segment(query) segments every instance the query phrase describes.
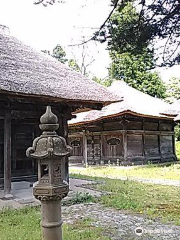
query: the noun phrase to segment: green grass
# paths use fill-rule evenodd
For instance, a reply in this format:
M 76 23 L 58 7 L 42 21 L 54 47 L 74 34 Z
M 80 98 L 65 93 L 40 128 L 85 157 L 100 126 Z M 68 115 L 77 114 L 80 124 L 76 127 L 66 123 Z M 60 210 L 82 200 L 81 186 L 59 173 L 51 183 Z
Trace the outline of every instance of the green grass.
M 95 189 L 106 191 L 112 194 L 102 196 L 99 201 L 103 204 L 108 207 L 113 207 L 117 209 L 126 210 L 135 213 L 143 214 L 147 216 L 152 219 L 159 219 L 163 222 L 172 222 L 175 224 L 180 225 L 180 188 L 177 187 L 148 184 L 139 183 L 134 181 L 123 180 L 105 179 L 100 178 L 98 179 L 105 183 L 93 185 Z
M 78 192 L 74 194 L 70 200 L 66 201 L 63 203 L 62 204 L 67 206 L 68 205 L 78 204 L 83 203 L 95 202 L 96 200 L 96 198 L 88 193 Z
M 41 240 L 40 217 L 40 212 L 39 208 L 25 208 L 19 210 L 9 209 L 3 210 L 0 214 L 0 240 Z M 109 238 L 103 235 L 103 230 L 99 227 L 95 227 L 91 224 L 92 220 L 90 219 L 84 219 L 82 220 L 76 221 L 72 224 L 63 224 L 63 240 L 95 240 L 93 239 L 102 240 L 109 240 Z
M 140 167 L 142 166 L 126 167 L 121 167 L 105 166 L 107 167 L 102 166 L 98 167 L 78 168 L 70 167 L 70 173 L 72 177 L 74 173 L 75 174 L 78 174 L 83 175 L 84 179 L 88 176 L 97 177 L 97 176 L 107 178 L 112 178 L 117 179 L 121 177 L 125 177 L 128 178 L 130 177 L 135 178 L 156 179 L 165 179 L 176 180 L 180 180 L 180 164 L 172 164 L 169 166 L 153 165 L 151 164 L 146 166 Z

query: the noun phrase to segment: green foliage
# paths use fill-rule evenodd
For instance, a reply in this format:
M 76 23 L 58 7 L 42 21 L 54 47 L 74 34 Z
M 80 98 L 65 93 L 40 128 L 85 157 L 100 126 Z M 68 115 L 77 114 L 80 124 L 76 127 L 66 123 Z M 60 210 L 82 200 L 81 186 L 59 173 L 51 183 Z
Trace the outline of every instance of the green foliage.
M 175 129 L 175 137 L 177 141 L 180 141 L 180 124 L 179 123 L 175 126 L 174 131 Z
M 180 140 L 176 142 L 176 153 L 178 160 L 180 160 Z
M 68 204 L 76 204 L 83 203 L 94 202 L 95 200 L 95 198 L 93 196 L 86 192 L 87 193 L 79 192 L 79 193 L 77 192 L 72 198 L 69 202 Z
M 69 67 L 70 67 L 74 70 L 78 72 L 81 72 L 81 70 L 79 66 L 75 60 L 74 59 L 70 59 L 68 62 Z
M 113 80 L 110 78 L 109 77 L 104 79 L 98 78 L 95 76 L 93 76 L 92 80 L 106 87 L 108 87 L 112 84 Z
M 105 29 L 104 40 L 107 40 L 111 48 L 122 53 L 126 51 L 134 55 L 141 52 L 144 48 L 148 47 L 153 44 L 158 42 L 157 53 L 159 59 L 158 64 L 161 66 L 171 66 L 180 62 L 180 55 L 179 51 L 180 45 L 180 17 L 179 13 L 180 9 L 180 4 L 179 0 L 162 0 L 164 1 L 156 0 L 151 1 L 147 0 L 125 0 L 123 1 L 119 1 L 117 9 L 116 7 L 116 12 L 113 16 L 108 23 L 109 23 Z M 117 1 L 115 0 L 111 0 L 112 4 L 116 5 Z M 120 28 L 116 29 L 117 24 L 121 26 Z M 136 8 L 138 12 L 134 9 Z
M 174 78 L 171 78 L 169 83 L 167 85 L 167 95 L 166 100 L 171 103 L 178 99 L 180 99 L 180 79 L 178 78 L 172 77 Z
M 68 60 L 67 58 L 66 60 L 66 52 L 64 50 L 61 46 L 62 45 L 57 44 L 55 48 L 54 48 L 52 52 L 48 50 L 41 50 L 42 52 L 51 56 L 58 60 L 58 61 L 62 63 L 66 63 Z
M 141 54 L 135 55 L 128 53 L 118 54 L 120 53 L 113 52 L 110 54 L 112 61 L 109 71 L 110 78 L 112 79 L 125 81 L 128 85 L 133 87 L 145 93 L 147 93 L 152 96 L 160 98 L 165 98 L 166 89 L 164 84 L 160 78 L 157 72 L 153 72 L 149 71 L 153 65 L 153 58 L 152 54 L 144 50 Z
M 68 60 L 66 58 L 66 54 L 62 47 L 60 46 L 62 45 L 57 44 L 57 46 L 53 49 L 52 56 L 56 59 L 62 63 L 66 63 Z
M 148 46 L 149 41 L 146 40 L 149 39 L 149 27 L 144 25 L 144 20 L 139 17 L 139 13 L 136 10 L 132 3 L 134 1 L 125 1 L 124 4 L 119 4 L 116 10 L 111 17 L 108 22 L 106 32 L 107 30 L 108 40 L 108 47 L 111 51 L 115 51 L 121 54 L 125 52 L 128 52 L 134 55 L 134 54 L 138 54 L 142 52 L 144 48 L 147 48 Z
M 142 42 L 144 41 L 139 42 L 139 34 L 140 28 L 144 28 L 143 19 L 139 20 L 139 14 L 133 5 L 126 0 L 126 4 L 119 6 L 111 17 L 109 21 L 107 29 L 109 38 L 108 39 L 108 48 L 110 51 L 110 56 L 112 60 L 109 70 L 109 78 L 114 80 L 121 80 L 125 81 L 129 85 L 143 92 L 155 97 L 161 98 L 165 98 L 166 89 L 157 72 L 149 71 L 155 67 L 155 62 L 153 48 L 148 45 L 148 41 Z M 132 30 L 135 28 L 137 31 Z M 148 27 L 147 29 L 147 35 L 148 33 Z M 136 39 L 137 41 L 133 40 Z
M 99 78 L 95 76 L 93 76 L 92 80 L 98 83 L 103 85 L 103 83 L 102 79 Z

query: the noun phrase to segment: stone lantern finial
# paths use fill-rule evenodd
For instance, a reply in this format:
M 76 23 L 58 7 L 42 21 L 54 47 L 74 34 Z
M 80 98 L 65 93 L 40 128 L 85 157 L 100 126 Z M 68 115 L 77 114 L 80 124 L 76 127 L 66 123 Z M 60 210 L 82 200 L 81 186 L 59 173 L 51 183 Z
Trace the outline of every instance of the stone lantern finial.
M 46 109 L 46 113 L 41 116 L 40 121 L 41 124 L 39 125 L 40 129 L 44 132 L 44 131 L 46 132 L 42 134 L 47 134 L 47 132 L 50 132 L 55 131 L 59 128 L 58 119 L 56 115 L 52 113 L 51 108 L 51 106 L 47 106 Z

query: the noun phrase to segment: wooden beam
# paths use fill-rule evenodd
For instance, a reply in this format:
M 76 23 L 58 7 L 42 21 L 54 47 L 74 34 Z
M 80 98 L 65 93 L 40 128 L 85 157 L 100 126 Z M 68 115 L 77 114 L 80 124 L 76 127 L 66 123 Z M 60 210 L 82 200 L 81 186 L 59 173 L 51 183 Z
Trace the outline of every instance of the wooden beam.
M 9 198 L 12 197 L 11 192 L 11 112 L 8 108 L 5 112 L 4 121 L 4 196 L 5 198 Z

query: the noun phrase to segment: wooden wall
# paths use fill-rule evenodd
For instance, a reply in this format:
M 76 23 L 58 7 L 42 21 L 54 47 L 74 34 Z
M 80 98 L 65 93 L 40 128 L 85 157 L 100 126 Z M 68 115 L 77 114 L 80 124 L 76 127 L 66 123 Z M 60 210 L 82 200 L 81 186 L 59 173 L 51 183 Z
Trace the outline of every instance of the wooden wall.
M 78 139 L 79 143 L 79 146 L 73 147 L 74 153 L 70 160 L 74 162 L 79 163 L 83 161 L 83 139 L 82 130 L 86 131 L 88 151 L 87 152 L 89 164 L 104 164 L 111 163 L 119 165 L 145 164 L 149 162 L 155 163 L 159 162 L 174 161 L 176 160 L 174 141 L 174 125 L 173 121 L 164 119 L 163 120 L 137 117 L 127 115 L 114 119 L 109 119 L 105 121 L 102 121 L 96 124 L 79 127 L 74 128 L 70 126 L 70 136 L 69 134 L 70 143 L 72 143 L 74 139 Z

